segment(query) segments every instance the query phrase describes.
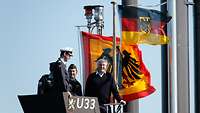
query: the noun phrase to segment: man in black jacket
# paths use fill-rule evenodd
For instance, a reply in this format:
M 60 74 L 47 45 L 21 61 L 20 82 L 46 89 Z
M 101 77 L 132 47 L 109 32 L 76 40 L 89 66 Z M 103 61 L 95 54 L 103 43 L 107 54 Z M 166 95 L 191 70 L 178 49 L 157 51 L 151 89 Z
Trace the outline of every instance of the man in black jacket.
M 97 71 L 89 75 L 89 76 L 86 83 L 85 92 L 85 96 L 96 97 L 97 97 L 99 102 L 100 108 L 101 113 L 106 113 L 105 107 L 104 104 L 106 104 L 110 103 L 111 92 L 113 95 L 117 101 L 122 103 L 125 104 L 126 102 L 120 98 L 117 88 L 115 84 L 115 82 L 111 74 L 107 72 L 106 72 L 108 61 L 104 59 L 99 59 L 97 62 Z
M 69 75 L 66 69 L 66 64 L 68 60 L 72 57 L 72 51 L 73 49 L 69 47 L 65 48 L 60 49 L 60 56 L 56 62 L 54 62 L 50 63 L 50 74 L 48 74 L 44 76 L 39 80 L 38 89 L 38 94 L 56 94 L 64 92 L 68 92 L 69 95 L 71 95 L 70 93 L 71 87 L 69 83 Z
M 72 53 L 73 49 L 69 47 L 65 48 L 60 49 L 60 56 L 57 61 L 50 64 L 50 70 L 53 76 L 54 81 L 54 85 L 55 93 L 60 92 L 68 92 L 70 95 L 69 91 L 70 93 L 71 88 L 69 84 L 69 75 L 66 68 L 66 64 L 69 59 L 73 56 Z
M 68 69 L 68 72 L 70 77 L 69 82 L 72 87 L 70 93 L 74 96 L 82 96 L 82 90 L 80 82 L 76 79 L 77 74 L 78 72 L 77 68 L 75 64 L 71 64 Z

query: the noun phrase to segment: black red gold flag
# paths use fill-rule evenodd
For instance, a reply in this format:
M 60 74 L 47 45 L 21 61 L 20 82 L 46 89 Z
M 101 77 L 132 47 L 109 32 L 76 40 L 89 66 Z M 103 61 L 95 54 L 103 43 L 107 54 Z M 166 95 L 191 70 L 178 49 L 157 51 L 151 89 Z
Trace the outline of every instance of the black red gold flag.
M 122 35 L 122 42 L 124 42 L 129 45 L 136 44 L 148 44 L 155 45 L 162 44 L 166 44 L 169 42 L 169 38 L 166 34 L 164 28 L 169 21 L 170 21 L 171 17 L 166 14 L 156 10 L 152 10 L 141 8 L 136 7 L 132 6 L 124 6 L 120 5 L 118 6 L 120 17 L 121 17 Z

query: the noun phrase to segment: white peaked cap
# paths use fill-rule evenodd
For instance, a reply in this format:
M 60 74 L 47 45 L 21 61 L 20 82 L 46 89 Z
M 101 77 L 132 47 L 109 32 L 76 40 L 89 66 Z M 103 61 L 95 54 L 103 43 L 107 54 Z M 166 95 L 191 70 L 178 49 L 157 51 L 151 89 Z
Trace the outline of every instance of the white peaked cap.
M 60 49 L 61 53 L 63 51 L 69 52 L 70 56 L 71 54 L 72 56 L 73 48 L 69 47 L 64 47 L 66 48 L 62 48 Z

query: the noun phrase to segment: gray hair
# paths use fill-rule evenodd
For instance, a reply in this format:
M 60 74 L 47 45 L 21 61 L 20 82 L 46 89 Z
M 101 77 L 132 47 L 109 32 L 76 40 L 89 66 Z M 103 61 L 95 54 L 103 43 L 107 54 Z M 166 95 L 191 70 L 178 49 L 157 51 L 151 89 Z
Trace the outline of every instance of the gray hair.
M 105 59 L 100 59 L 98 60 L 97 61 L 97 65 L 101 63 L 105 63 L 104 62 L 108 64 L 108 61 Z

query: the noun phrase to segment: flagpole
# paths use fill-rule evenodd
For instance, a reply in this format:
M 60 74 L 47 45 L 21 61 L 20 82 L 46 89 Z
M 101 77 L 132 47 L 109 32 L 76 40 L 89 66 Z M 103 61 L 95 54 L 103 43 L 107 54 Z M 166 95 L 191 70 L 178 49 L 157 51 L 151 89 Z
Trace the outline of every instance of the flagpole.
M 80 80 L 81 82 L 82 80 L 82 84 L 85 84 L 83 81 L 85 81 L 82 75 L 83 75 L 82 71 L 83 73 L 83 61 L 81 60 L 83 53 L 82 55 L 83 51 L 82 53 L 83 48 L 82 50 L 81 36 L 81 32 L 80 27 L 83 27 L 81 26 L 74 26 L 77 27 L 78 41 L 79 57 L 79 63 L 82 65 L 79 65 L 80 69 L 79 68 Z M 84 92 L 84 87 L 82 87 L 82 88 Z
M 170 59 L 169 58 L 170 64 L 169 63 L 170 68 L 169 70 L 170 86 L 169 84 L 170 96 L 169 100 L 170 102 L 170 113 L 190 113 L 190 97 L 189 90 L 190 92 L 189 79 L 189 41 L 188 22 L 187 5 L 185 0 L 179 0 L 175 1 L 168 1 L 169 5 L 169 12 L 172 16 L 173 17 L 173 21 L 171 23 L 172 27 L 171 28 L 171 34 L 172 38 L 171 42 L 169 46 L 171 50 L 170 54 L 169 52 Z M 182 24 L 185 23 L 187 24 Z
M 168 64 L 169 66 L 168 61 L 168 45 L 161 45 L 161 72 L 162 74 L 161 79 L 162 83 L 161 81 L 162 100 L 162 113 L 169 113 L 169 95 L 168 97 L 169 93 L 168 87 L 169 83 Z M 161 11 L 163 12 L 167 12 L 167 4 L 163 5 L 161 5 Z M 163 3 L 167 2 L 167 0 L 162 0 L 159 2 Z M 164 29 L 167 34 L 167 28 Z
M 128 102 L 127 105 L 127 112 L 125 113 L 139 113 L 139 100 L 133 100 L 135 101 Z M 122 0 L 122 5 L 127 6 L 136 6 L 137 4 L 137 0 Z
M 200 0 L 194 0 L 195 5 L 194 8 L 194 24 L 195 22 L 194 27 L 194 58 L 195 56 L 194 60 L 195 64 L 194 62 L 195 72 L 194 71 L 195 75 L 195 79 L 194 77 L 195 81 L 195 113 L 200 113 L 200 95 L 199 97 L 200 93 L 200 69 L 199 71 L 200 67 L 200 57 L 199 59 L 200 53 L 200 38 L 199 40 L 200 34 L 200 14 L 199 16 L 200 12 L 200 7 L 197 6 L 200 6 Z
M 117 83 L 117 79 L 116 70 L 117 72 L 116 64 L 117 60 L 116 59 L 116 25 L 115 10 L 116 4 L 115 0 L 114 0 L 110 3 L 113 5 L 113 74 L 116 85 Z

